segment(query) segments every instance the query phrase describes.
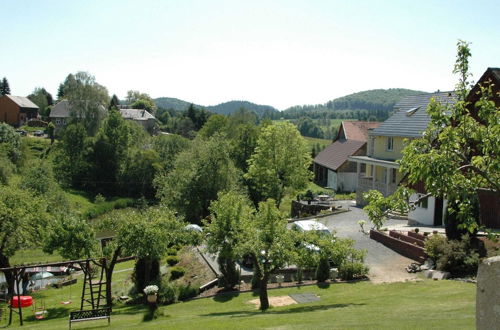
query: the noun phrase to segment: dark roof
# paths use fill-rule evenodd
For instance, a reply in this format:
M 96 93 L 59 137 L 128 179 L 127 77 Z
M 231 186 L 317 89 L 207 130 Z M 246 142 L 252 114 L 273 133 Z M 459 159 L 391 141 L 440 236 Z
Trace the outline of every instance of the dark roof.
M 394 106 L 395 113 L 385 121 L 377 128 L 373 129 L 370 134 L 376 136 L 390 136 L 413 137 L 420 137 L 427 127 L 430 121 L 430 118 L 427 113 L 426 110 L 431 98 L 433 98 L 442 104 L 451 104 L 455 103 L 455 96 L 454 92 L 438 92 L 434 93 L 428 93 L 409 96 L 404 98 Z
M 314 162 L 322 166 L 329 168 L 333 170 L 337 170 L 340 166 L 346 162 L 348 157 L 352 155 L 362 147 L 366 143 L 365 141 L 347 140 L 338 140 L 328 146 L 322 151 L 314 158 Z
M 7 95 L 3 96 L 6 97 L 10 99 L 15 103 L 21 108 L 28 108 L 39 109 L 39 107 L 30 100 L 28 98 L 20 96 L 15 96 L 7 94 Z
M 344 132 L 345 138 L 349 140 L 364 141 L 366 142 L 368 138 L 368 130 L 376 128 L 381 124 L 378 122 L 354 121 L 342 121 L 342 127 Z

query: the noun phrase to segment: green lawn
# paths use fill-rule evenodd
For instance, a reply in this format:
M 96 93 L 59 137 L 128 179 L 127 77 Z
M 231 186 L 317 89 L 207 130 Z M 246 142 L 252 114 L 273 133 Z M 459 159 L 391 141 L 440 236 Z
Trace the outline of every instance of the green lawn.
M 362 282 L 346 284 L 333 284 L 326 288 L 320 288 L 316 286 L 270 290 L 270 296 L 280 296 L 292 293 L 314 293 L 321 297 L 321 301 L 272 308 L 266 312 L 261 312 L 247 301 L 257 298 L 253 293 L 247 293 L 202 299 L 160 307 L 160 315 L 155 321 L 143 322 L 143 316 L 146 310 L 144 306 L 117 306 L 114 310 L 111 322 L 111 328 L 205 329 L 310 329 L 473 329 L 475 321 L 475 285 L 456 281 L 428 281 L 376 285 L 369 282 Z M 52 312 L 57 318 L 39 321 L 31 320 L 32 311 L 27 311 L 27 320 L 23 329 L 62 329 L 68 327 L 67 315 L 68 308 L 55 301 Z M 106 326 L 106 321 L 93 321 L 74 325 L 75 329 Z
M 328 139 L 324 139 L 308 137 L 304 137 L 305 140 L 307 141 L 309 149 L 312 149 L 312 147 L 318 144 L 323 148 L 331 144 L 332 142 L 332 140 Z

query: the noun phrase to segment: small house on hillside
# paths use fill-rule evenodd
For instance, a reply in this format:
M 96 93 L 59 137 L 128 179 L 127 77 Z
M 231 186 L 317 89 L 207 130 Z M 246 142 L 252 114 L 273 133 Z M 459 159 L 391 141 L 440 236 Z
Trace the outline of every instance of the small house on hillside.
M 55 104 L 52 109 L 49 116 L 51 121 L 55 126 L 56 131 L 57 131 L 64 127 L 69 123 L 72 116 L 80 118 L 84 115 L 72 111 L 72 106 L 68 100 L 63 100 Z M 101 105 L 99 105 L 100 116 L 104 117 L 107 113 L 106 109 Z
M 122 117 L 127 120 L 131 120 L 141 125 L 149 132 L 153 130 L 156 120 L 154 116 L 146 110 L 142 109 L 118 109 Z
M 350 162 L 347 157 L 355 155 L 366 155 L 366 146 L 369 130 L 377 127 L 381 123 L 375 122 L 349 121 L 343 121 L 341 125 L 337 136 L 334 142 L 328 146 L 316 156 L 313 162 L 313 167 L 315 178 L 315 182 L 320 185 L 328 187 L 337 191 L 351 192 L 356 191 L 357 183 L 356 163 Z
M 26 97 L 17 96 L 9 95 L 8 94 L 0 97 L 0 122 L 4 122 L 16 127 L 26 124 L 28 120 L 33 119 L 38 117 L 39 107 Z

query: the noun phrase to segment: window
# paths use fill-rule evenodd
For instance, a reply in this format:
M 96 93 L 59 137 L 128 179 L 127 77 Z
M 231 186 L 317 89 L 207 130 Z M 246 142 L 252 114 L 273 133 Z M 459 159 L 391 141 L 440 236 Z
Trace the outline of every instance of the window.
M 387 137 L 387 151 L 393 151 L 393 143 L 394 145 L 393 137 Z
M 418 206 L 421 208 L 427 209 L 428 207 L 428 198 L 425 198 L 420 201 Z M 419 199 L 422 195 L 423 194 L 419 194 Z

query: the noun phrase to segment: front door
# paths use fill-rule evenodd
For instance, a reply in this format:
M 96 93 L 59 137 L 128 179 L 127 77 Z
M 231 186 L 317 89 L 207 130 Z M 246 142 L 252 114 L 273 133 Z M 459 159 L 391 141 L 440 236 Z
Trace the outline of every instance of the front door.
M 443 210 L 443 199 L 441 198 L 435 198 L 434 217 L 434 226 L 442 226 Z

